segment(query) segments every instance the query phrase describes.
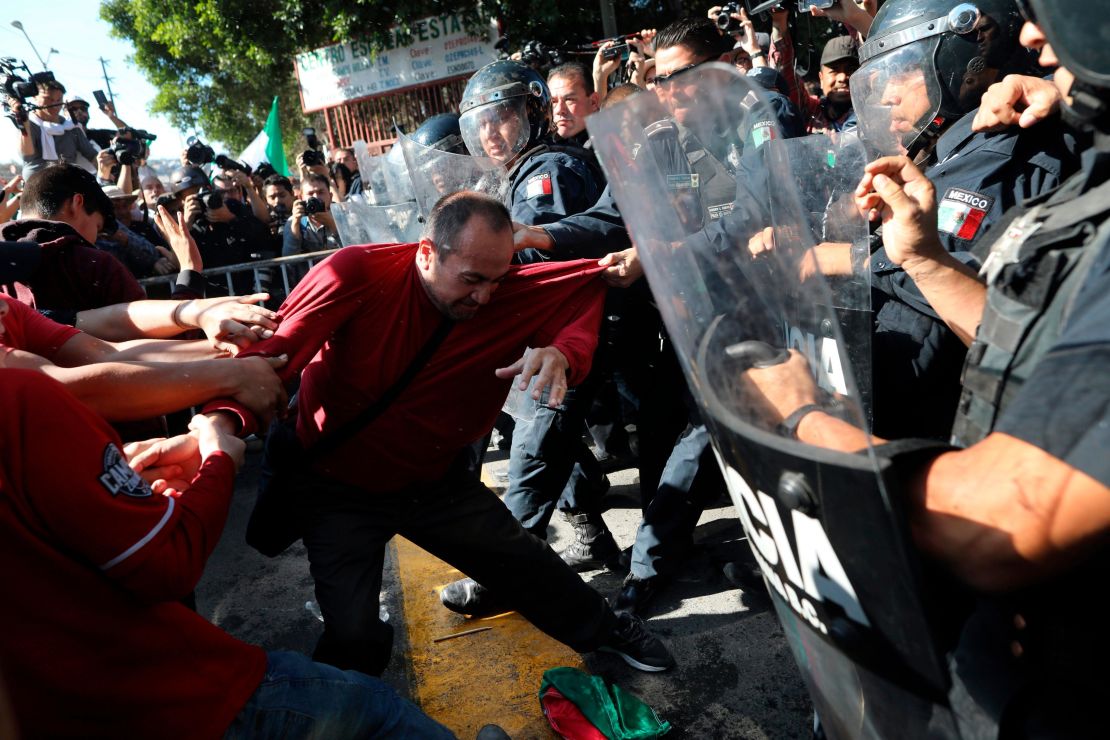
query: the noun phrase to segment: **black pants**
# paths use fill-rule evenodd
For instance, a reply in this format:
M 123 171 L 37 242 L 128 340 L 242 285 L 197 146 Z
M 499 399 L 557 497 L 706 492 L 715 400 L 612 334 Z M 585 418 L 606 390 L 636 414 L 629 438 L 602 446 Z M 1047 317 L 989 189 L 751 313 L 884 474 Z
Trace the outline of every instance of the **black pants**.
M 509 604 L 542 631 L 579 652 L 592 651 L 607 641 L 616 620 L 605 599 L 590 587 L 541 540 L 526 532 L 492 491 L 458 465 L 441 481 L 390 493 L 370 493 L 311 474 L 294 473 L 303 479 L 304 540 L 326 629 L 313 656 L 315 660 L 378 676 L 389 661 L 393 630 L 378 618 L 385 545 L 398 533 L 508 600 Z

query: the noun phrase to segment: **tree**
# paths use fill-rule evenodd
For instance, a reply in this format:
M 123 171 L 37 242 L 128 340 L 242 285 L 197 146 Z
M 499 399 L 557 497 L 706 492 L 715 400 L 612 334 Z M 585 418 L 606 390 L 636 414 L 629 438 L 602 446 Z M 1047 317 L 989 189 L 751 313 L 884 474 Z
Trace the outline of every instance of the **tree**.
M 222 141 L 237 151 L 245 147 L 263 126 L 274 94 L 280 96 L 282 125 L 287 152 L 298 151 L 300 130 L 312 121 L 301 112 L 293 62 L 296 53 L 360 37 L 376 48 L 385 48 L 394 26 L 406 31 L 411 21 L 435 14 L 462 13 L 467 26 L 478 31 L 486 28 L 492 15 L 498 17 L 515 48 L 531 38 L 549 44 L 579 45 L 601 36 L 600 8 L 595 2 L 581 3 L 568 0 L 510 0 L 476 3 L 468 11 L 446 0 L 416 0 L 409 2 L 358 0 L 271 0 L 263 5 L 254 0 L 103 0 L 100 12 L 117 36 L 127 39 L 135 48 L 134 61 L 157 89 L 152 112 L 166 114 L 177 128 Z M 701 15 L 708 6 L 688 0 L 635 0 L 617 4 L 617 19 L 623 32 L 661 25 L 681 14 L 677 9 L 685 5 L 685 12 Z

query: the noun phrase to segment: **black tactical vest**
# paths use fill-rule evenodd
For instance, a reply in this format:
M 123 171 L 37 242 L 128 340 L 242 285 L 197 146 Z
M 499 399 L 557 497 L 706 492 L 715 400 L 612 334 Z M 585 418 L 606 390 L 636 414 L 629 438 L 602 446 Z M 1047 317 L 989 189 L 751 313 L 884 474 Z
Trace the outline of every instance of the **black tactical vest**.
M 963 390 L 953 429 L 952 444 L 967 448 L 989 435 L 999 416 L 1058 337 L 1072 309 L 1074 299 L 1088 272 L 1098 250 L 1110 231 L 1110 181 L 1079 197 L 1085 179 L 1075 178 L 1057 190 L 1037 200 L 998 227 L 999 237 L 993 244 L 980 274 L 987 276 L 990 291 L 977 336 L 968 353 L 962 380 Z

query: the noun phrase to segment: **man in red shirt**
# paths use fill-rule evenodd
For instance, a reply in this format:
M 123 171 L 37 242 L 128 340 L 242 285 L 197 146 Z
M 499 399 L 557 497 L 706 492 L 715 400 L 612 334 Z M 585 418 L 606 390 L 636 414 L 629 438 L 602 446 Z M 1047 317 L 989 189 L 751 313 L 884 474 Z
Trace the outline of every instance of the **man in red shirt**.
M 497 497 L 465 465 L 464 449 L 491 429 L 514 376 L 521 373 L 523 386 L 536 375 L 535 397 L 550 387 L 550 405 L 559 405 L 567 387 L 586 378 L 596 343 L 605 289 L 596 260 L 509 266 L 514 252 L 511 221 L 503 204 L 481 194 L 462 192 L 445 197 L 433 208 L 420 244 L 347 247 L 315 267 L 287 299 L 274 337 L 257 343 L 240 355 L 290 356 L 278 375 L 289 381 L 301 373 L 296 430 L 302 459 L 284 451 L 276 480 L 297 494 L 295 520 L 301 525 L 326 629 L 313 657 L 339 667 L 379 674 L 389 660 L 393 630 L 377 616 L 385 545 L 398 533 L 477 580 L 547 633 L 579 651 L 610 650 L 641 670 L 665 670 L 674 664 L 666 647 L 631 616 L 620 617 L 541 540 L 524 531 Z M 427 362 L 382 412 L 357 430 L 337 432 L 393 386 L 432 336 L 446 327 L 450 330 Z M 215 403 L 206 408 L 226 427 L 253 432 L 258 422 L 235 403 Z
M 0 566 L 9 603 L 0 613 L 0 662 L 21 734 L 26 737 L 132 738 L 249 738 L 324 736 L 331 738 L 404 737 L 449 738 L 454 736 L 376 678 L 319 664 L 293 653 L 269 652 L 235 639 L 180 603 L 199 579 L 227 519 L 236 468 L 243 461 L 244 443 L 201 416 L 194 419 L 191 433 L 154 446 L 141 443 L 128 449 L 154 486 L 134 472 L 112 428 L 53 381 L 36 372 L 3 368 L 8 355 L 0 355 L 0 536 Z M 65 465 L 53 454 L 61 437 L 65 442 Z M 181 479 L 168 488 L 164 476 Z

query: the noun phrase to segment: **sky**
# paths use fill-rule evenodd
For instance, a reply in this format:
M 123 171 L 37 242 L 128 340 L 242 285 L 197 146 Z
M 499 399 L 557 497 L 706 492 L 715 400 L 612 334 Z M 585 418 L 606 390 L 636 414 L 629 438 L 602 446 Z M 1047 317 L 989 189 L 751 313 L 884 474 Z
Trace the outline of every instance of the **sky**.
M 4 3 L 5 7 L 0 13 L 0 56 L 24 60 L 33 73 L 43 68 L 22 32 L 10 24 L 19 21 L 49 68 L 66 87 L 68 95 L 76 95 L 90 101 L 90 126 L 96 128 L 113 128 L 112 124 L 96 107 L 92 92 L 98 88 L 107 91 L 98 58 L 102 56 L 107 62 L 117 115 L 130 125 L 156 134 L 159 138 L 152 143 L 152 158 L 177 158 L 190 132 L 179 134 L 166 119 L 149 113 L 149 107 L 155 95 L 155 89 L 127 59 L 134 52 L 131 43 L 110 36 L 110 26 L 99 18 L 99 3 L 94 0 L 54 0 L 41 3 Z M 18 130 L 6 119 L 0 119 L 0 162 L 22 161 L 19 151 Z

